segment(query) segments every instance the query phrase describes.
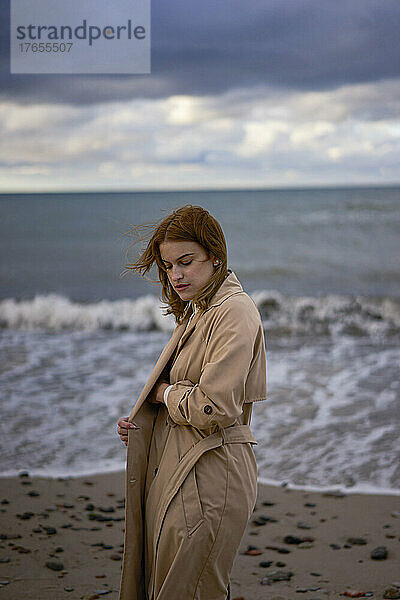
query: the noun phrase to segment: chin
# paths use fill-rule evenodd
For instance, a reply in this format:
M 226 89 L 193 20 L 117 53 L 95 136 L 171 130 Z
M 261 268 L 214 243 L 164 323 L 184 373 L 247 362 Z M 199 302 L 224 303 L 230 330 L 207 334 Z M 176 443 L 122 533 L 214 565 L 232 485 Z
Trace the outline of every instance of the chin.
M 180 291 L 176 290 L 180 298 L 185 301 L 189 301 L 194 297 L 193 293 L 185 290 Z
M 193 297 L 193 295 L 189 293 L 182 292 L 178 292 L 179 297 L 183 300 L 186 301 L 190 301 Z

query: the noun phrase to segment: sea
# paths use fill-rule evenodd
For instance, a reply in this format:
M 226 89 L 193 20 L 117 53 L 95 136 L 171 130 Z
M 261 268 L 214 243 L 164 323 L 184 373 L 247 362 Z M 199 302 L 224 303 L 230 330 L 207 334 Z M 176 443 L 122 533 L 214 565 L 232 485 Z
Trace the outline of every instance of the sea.
M 173 318 L 164 316 L 154 272 L 148 281 L 124 268 L 138 256 L 144 242 L 129 233 L 134 225 L 156 223 L 173 209 L 186 204 L 201 205 L 218 219 L 228 239 L 229 265 L 258 306 L 264 326 L 267 352 L 268 400 L 254 404 L 252 428 L 259 444 L 255 448 L 260 482 L 301 489 L 400 494 L 400 186 L 317 189 L 233 190 L 182 192 L 0 194 L 0 476 L 10 476 L 26 470 L 33 476 L 70 477 L 117 471 L 125 468 L 126 450 L 116 433 L 116 421 L 130 412 L 160 352 L 174 330 Z

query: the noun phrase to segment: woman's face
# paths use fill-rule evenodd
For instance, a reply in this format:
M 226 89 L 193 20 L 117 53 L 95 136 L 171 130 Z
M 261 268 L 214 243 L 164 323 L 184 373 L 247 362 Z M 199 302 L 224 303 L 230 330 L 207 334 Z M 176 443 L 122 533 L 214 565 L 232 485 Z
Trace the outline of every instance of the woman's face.
M 192 241 L 166 241 L 160 243 L 159 247 L 162 260 L 170 282 L 182 300 L 188 301 L 194 298 L 197 294 L 209 281 L 214 272 L 213 257 L 208 257 L 204 248 L 196 242 Z

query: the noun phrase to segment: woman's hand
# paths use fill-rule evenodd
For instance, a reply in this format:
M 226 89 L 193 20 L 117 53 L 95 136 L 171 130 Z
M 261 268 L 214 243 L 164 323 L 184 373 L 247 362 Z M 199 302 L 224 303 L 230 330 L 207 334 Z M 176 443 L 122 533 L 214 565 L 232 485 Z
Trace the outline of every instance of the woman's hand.
M 169 387 L 170 383 L 164 380 L 158 383 L 154 393 L 150 401 L 151 402 L 155 404 L 158 403 L 164 403 L 164 392 L 167 387 Z
M 122 442 L 127 446 L 128 444 L 128 429 L 140 429 L 135 424 L 128 421 L 129 417 L 129 416 L 125 417 L 121 417 L 118 421 L 117 426 L 117 432 L 120 437 Z

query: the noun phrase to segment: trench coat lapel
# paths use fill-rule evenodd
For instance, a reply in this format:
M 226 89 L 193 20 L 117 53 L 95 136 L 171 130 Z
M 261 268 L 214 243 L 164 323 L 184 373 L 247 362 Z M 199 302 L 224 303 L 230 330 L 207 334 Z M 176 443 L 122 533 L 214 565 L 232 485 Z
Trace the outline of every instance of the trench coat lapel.
M 187 320 L 186 320 L 176 327 L 172 336 L 160 355 L 154 367 L 152 372 L 135 404 L 132 409 L 128 420 L 131 422 L 147 397 L 162 372 L 168 361 L 171 357 L 184 331 Z
M 185 330 L 189 316 L 188 314 L 183 321 L 175 329 L 172 336 L 159 357 L 148 380 L 147 381 L 138 399 L 133 407 L 128 420 L 132 421 L 153 387 L 175 350 L 178 352 L 192 332 L 199 317 L 199 312 L 197 312 L 190 322 L 189 327 Z
M 201 311 L 197 311 L 197 312 L 193 317 L 191 321 L 180 337 L 177 344 L 177 353 L 178 353 L 183 345 L 190 336 L 194 329 L 201 315 Z
M 193 331 L 199 319 L 204 313 L 198 310 L 186 329 L 186 326 L 190 315 L 186 314 L 181 324 L 176 327 L 171 338 L 160 355 L 153 370 L 131 412 L 128 420 L 133 421 L 134 417 L 149 394 L 175 350 L 178 353 Z M 213 297 L 208 310 L 224 301 L 229 296 L 242 292 L 243 288 L 232 271 L 228 269 L 228 275 L 223 283 Z

